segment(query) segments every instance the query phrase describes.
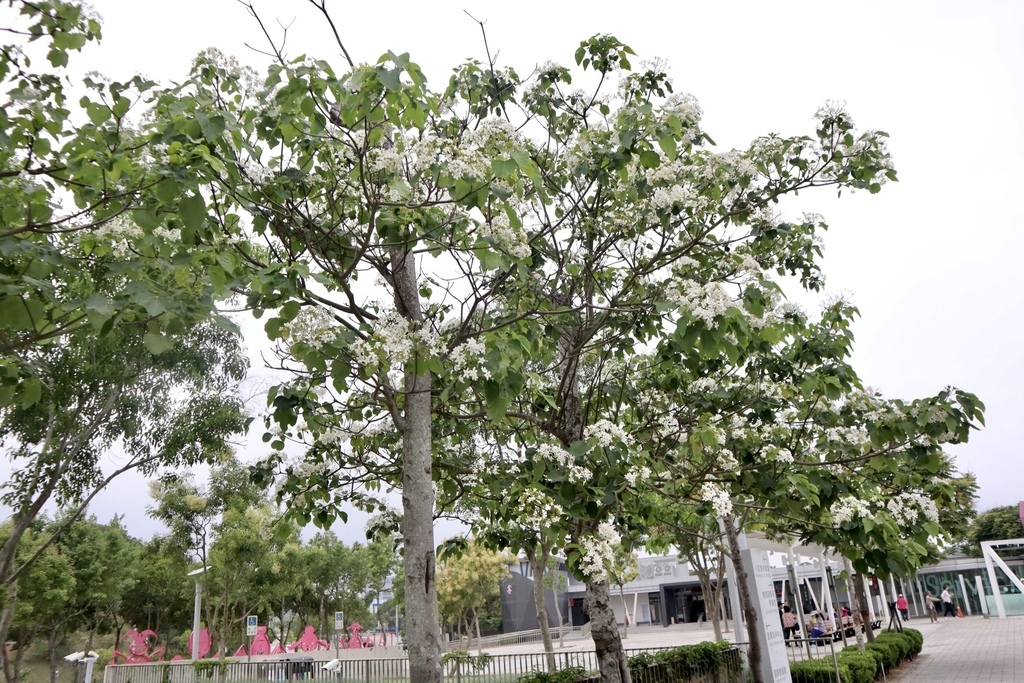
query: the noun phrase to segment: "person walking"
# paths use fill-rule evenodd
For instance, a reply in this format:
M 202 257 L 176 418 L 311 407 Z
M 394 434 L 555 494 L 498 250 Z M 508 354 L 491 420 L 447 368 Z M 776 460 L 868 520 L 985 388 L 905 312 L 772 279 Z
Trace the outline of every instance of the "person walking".
M 909 616 L 908 603 L 906 599 L 903 594 L 899 594 L 896 602 L 896 606 L 900 613 L 904 621 L 909 620 Z
M 949 584 L 943 586 L 944 588 L 940 596 L 943 607 L 943 618 L 954 617 L 955 619 L 956 613 L 953 606 L 953 597 L 949 590 Z
M 933 623 L 938 621 L 937 605 L 940 600 L 928 589 L 925 599 L 931 623 Z

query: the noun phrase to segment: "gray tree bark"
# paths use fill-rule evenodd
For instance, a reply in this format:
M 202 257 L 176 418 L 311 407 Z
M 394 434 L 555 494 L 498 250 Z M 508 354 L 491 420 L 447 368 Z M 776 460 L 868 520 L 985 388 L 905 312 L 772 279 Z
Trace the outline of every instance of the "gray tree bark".
M 585 609 L 590 620 L 592 637 L 595 644 L 595 652 L 598 662 L 598 669 L 602 678 L 602 683 L 631 683 L 631 677 L 621 638 L 616 623 L 611 601 L 610 585 L 607 578 L 587 583 Z
M 854 592 L 857 600 L 861 622 L 867 642 L 874 642 L 875 638 L 871 624 L 870 612 L 868 606 L 868 598 L 864 589 L 864 581 L 859 577 L 853 581 Z
M 738 540 L 738 531 L 732 516 L 725 516 L 723 519 L 736 576 L 744 618 L 746 622 L 748 635 L 748 662 L 752 675 L 752 683 L 765 683 L 761 670 L 762 646 L 757 627 L 757 616 L 752 600 L 747 582 L 747 575 L 743 565 Z
M 435 576 L 436 567 L 433 526 L 435 497 L 432 479 L 431 388 L 432 380 L 430 371 L 414 360 L 406 368 L 404 379 L 404 407 L 400 427 L 402 435 L 402 485 L 403 518 L 401 526 L 405 550 L 406 632 L 408 647 L 410 680 L 420 683 L 441 683 L 441 649 Z M 391 253 L 391 264 L 397 312 L 415 328 L 424 322 L 419 296 L 415 260 L 411 250 L 394 249 Z
M 548 550 L 542 547 L 539 558 L 535 548 L 526 548 L 526 554 L 533 572 L 533 592 L 536 612 L 546 657 L 546 663 L 548 671 L 553 673 L 556 669 L 556 665 L 549 625 L 548 615 L 544 598 L 544 591 L 543 578 L 548 556 Z

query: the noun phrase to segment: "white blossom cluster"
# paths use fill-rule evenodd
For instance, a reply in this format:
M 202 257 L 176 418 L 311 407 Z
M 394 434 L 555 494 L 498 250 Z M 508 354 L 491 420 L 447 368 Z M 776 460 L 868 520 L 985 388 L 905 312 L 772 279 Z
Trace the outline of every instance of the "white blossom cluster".
M 734 305 L 722 285 L 716 282 L 710 282 L 703 285 L 693 280 L 686 279 L 671 285 L 666 293 L 668 300 L 687 310 L 695 317 L 701 320 L 710 328 L 716 327 L 715 319 L 725 313 Z
M 301 309 L 294 319 L 282 328 L 282 332 L 292 344 L 302 342 L 317 350 L 321 350 L 323 346 L 333 341 L 336 335 L 336 330 L 333 319 L 329 312 L 322 308 L 315 306 L 306 306 Z
M 629 485 L 634 488 L 644 483 L 650 478 L 651 472 L 650 468 L 646 466 L 637 466 L 633 465 L 626 473 L 625 478 Z
M 676 206 L 690 206 L 703 200 L 703 198 L 688 185 L 675 184 L 665 187 L 660 187 L 656 189 L 650 201 L 652 206 L 657 209 L 670 209 Z
M 674 93 L 668 97 L 661 107 L 663 112 L 677 116 L 688 129 L 684 134 L 692 137 L 684 137 L 684 143 L 689 145 L 693 140 L 692 136 L 696 134 L 696 127 L 702 118 L 703 112 L 698 100 L 690 93 Z
M 482 236 L 492 238 L 502 250 L 509 253 L 518 259 L 527 259 L 531 254 L 531 249 L 523 230 L 514 228 L 505 212 L 499 212 L 487 220 L 480 223 L 479 231 Z
M 258 185 L 262 184 L 271 178 L 273 174 L 271 170 L 259 161 L 251 157 L 247 157 L 238 164 L 240 173 L 251 182 Z
M 866 429 L 861 426 L 856 426 L 852 427 L 835 427 L 829 428 L 824 431 L 824 437 L 828 442 L 836 444 L 848 444 L 855 447 L 862 447 L 870 444 L 870 438 Z
M 250 98 L 259 96 L 263 85 L 256 71 L 250 67 L 242 65 L 235 57 L 228 56 L 216 48 L 207 48 L 199 53 L 194 61 L 194 70 L 199 64 L 208 63 L 224 71 L 236 82 L 243 98 Z
M 923 516 L 927 521 L 938 522 L 938 512 L 937 507 L 931 499 L 920 494 L 910 493 L 901 493 L 889 499 L 885 507 L 897 523 L 906 526 L 910 525 Z
M 787 464 L 794 462 L 794 457 L 791 451 L 787 448 L 778 448 L 770 450 L 770 456 L 777 462 Z
M 537 456 L 555 464 L 565 472 L 570 482 L 580 484 L 591 480 L 592 474 L 587 468 L 578 464 L 570 452 L 554 444 L 544 443 L 537 448 Z
M 701 500 L 710 503 L 715 512 L 716 516 L 726 516 L 731 514 L 733 509 L 732 501 L 728 492 L 719 484 L 713 482 L 709 482 L 704 484 L 701 491 Z
M 409 321 L 402 317 L 394 310 L 389 310 L 374 322 L 372 334 L 368 337 L 357 341 L 351 347 L 354 356 L 359 363 L 369 368 L 376 367 L 380 362 L 381 355 L 387 361 L 391 368 L 399 369 L 412 360 L 418 348 L 432 355 L 440 355 L 443 351 L 443 345 L 439 336 L 429 327 L 414 329 Z
M 462 381 L 471 383 L 483 379 L 489 378 L 491 373 L 484 363 L 486 348 L 483 342 L 477 339 L 470 339 L 455 347 L 449 354 L 449 358 L 452 362 L 454 370 L 459 376 Z
M 606 419 L 602 419 L 588 426 L 584 429 L 584 438 L 588 441 L 592 439 L 600 446 L 605 448 L 609 447 L 616 441 L 628 446 L 631 442 L 631 437 L 618 425 Z
M 518 518 L 523 527 L 540 532 L 558 525 L 562 521 L 564 513 L 562 507 L 555 502 L 551 497 L 540 491 L 531 488 L 524 491 L 517 502 L 519 513 Z
M 581 555 L 579 562 L 579 568 L 582 573 L 594 580 L 598 580 L 605 576 L 608 564 L 614 559 L 615 549 L 621 538 L 612 525 L 606 522 L 599 525 L 596 534 L 589 536 L 584 536 L 580 539 Z
M 128 255 L 136 241 L 143 237 L 144 231 L 121 214 L 111 219 L 98 228 L 93 234 L 98 241 L 108 244 L 115 255 L 122 258 Z
M 838 525 L 859 518 L 869 516 L 871 512 L 869 504 L 867 502 L 852 496 L 844 496 L 832 507 L 832 515 L 834 520 Z
M 286 468 L 290 471 L 293 476 L 303 479 L 318 477 L 326 474 L 328 467 L 327 461 L 320 459 L 307 458 L 301 454 L 292 457 L 285 461 Z
M 725 180 L 729 182 L 738 182 L 754 178 L 758 173 L 756 165 L 748 156 L 735 150 L 712 154 L 708 158 L 702 174 L 704 180 Z

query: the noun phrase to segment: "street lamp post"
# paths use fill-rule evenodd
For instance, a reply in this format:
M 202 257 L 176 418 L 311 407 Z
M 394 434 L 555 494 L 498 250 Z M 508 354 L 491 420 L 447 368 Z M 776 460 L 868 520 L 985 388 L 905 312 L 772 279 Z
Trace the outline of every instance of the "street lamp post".
M 188 573 L 188 576 L 193 577 L 195 582 L 194 612 L 193 619 L 193 627 L 191 639 L 192 643 L 192 660 L 196 662 L 199 658 L 200 626 L 200 618 L 202 595 L 202 589 L 199 576 L 206 571 L 206 567 L 203 567 Z

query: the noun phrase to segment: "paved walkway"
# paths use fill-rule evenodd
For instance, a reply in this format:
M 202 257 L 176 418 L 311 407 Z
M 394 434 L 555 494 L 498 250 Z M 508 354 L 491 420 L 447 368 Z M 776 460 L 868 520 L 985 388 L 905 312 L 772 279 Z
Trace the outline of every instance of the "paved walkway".
M 941 620 L 935 624 L 913 619 L 910 626 L 919 629 L 924 636 L 923 652 L 911 663 L 904 664 L 887 679 L 891 683 L 1024 683 L 1024 617 L 994 618 L 986 619 L 977 616 L 958 619 Z

